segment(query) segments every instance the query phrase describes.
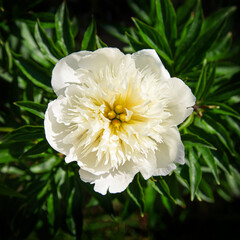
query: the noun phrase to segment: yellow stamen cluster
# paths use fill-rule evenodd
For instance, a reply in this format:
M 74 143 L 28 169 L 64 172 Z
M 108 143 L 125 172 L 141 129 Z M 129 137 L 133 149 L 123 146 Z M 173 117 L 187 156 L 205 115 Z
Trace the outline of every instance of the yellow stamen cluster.
M 123 106 L 121 105 L 116 105 L 113 110 L 112 110 L 107 113 L 107 117 L 109 120 L 113 120 L 111 122 L 113 127 L 114 127 L 118 129 L 122 125 L 120 124 L 126 120 L 126 115 L 125 111 L 126 112 Z

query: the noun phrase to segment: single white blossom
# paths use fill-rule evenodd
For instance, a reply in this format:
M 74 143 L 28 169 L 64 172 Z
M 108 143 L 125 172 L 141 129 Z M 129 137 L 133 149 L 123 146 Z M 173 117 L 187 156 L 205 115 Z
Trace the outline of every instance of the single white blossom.
M 103 48 L 93 52 L 87 51 L 82 51 L 71 54 L 58 62 L 53 70 L 52 77 L 52 86 L 58 98 L 49 103 L 45 116 L 45 131 L 48 142 L 56 151 L 66 155 L 65 162 L 77 161 L 80 168 L 80 178 L 85 182 L 95 183 L 94 190 L 105 195 L 108 189 L 110 193 L 123 192 L 139 171 L 146 180 L 152 176 L 167 175 L 176 168 L 175 163 L 184 164 L 184 149 L 179 132 L 176 126 L 184 121 L 192 112 L 195 99 L 189 87 L 181 80 L 177 78 L 171 78 L 155 51 L 148 49 L 126 55 L 114 48 Z

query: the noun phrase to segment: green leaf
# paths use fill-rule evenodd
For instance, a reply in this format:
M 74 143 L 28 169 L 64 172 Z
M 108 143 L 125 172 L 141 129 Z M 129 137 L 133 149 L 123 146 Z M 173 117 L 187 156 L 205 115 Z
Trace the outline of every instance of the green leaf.
M 216 73 L 219 75 L 221 75 L 225 77 L 223 78 L 230 79 L 236 74 L 240 72 L 240 66 L 236 65 L 224 66 L 219 65 L 221 66 L 218 66 L 216 69 Z
M 205 57 L 207 52 L 218 38 L 220 35 L 222 31 L 224 25 L 227 19 L 236 9 L 236 7 L 230 7 L 221 15 L 218 18 L 215 22 L 206 27 L 201 28 L 206 30 L 202 30 L 200 36 L 197 40 L 188 50 L 184 57 L 178 63 L 176 67 L 176 72 L 178 73 L 182 73 L 186 72 L 194 66 L 198 65 L 204 58 Z M 203 23 L 206 25 L 206 22 Z
M 150 26 L 149 26 L 137 19 L 133 18 L 133 20 L 138 29 L 141 36 L 146 44 L 150 47 L 156 50 L 156 51 L 162 59 L 166 61 L 168 65 L 170 65 L 174 62 L 173 61 L 170 56 L 172 56 L 170 48 L 167 41 L 165 41 L 161 34 L 155 29 Z
M 184 121 L 179 127 L 179 131 L 181 131 L 189 126 L 193 123 L 194 119 L 194 114 L 192 114 L 187 118 L 188 119 Z
M 33 155 L 44 153 L 46 153 L 46 152 L 49 147 L 49 145 L 47 141 L 45 140 L 41 140 L 43 141 L 40 141 L 35 145 L 22 154 L 21 158 L 22 157 Z
M 102 41 L 99 37 L 100 36 L 96 36 L 96 44 L 97 48 L 101 48 L 108 47 L 107 44 Z
M 206 59 L 204 59 L 203 64 L 202 70 L 198 80 L 195 92 L 196 99 L 199 100 L 201 99 L 202 95 L 204 92 L 205 86 L 206 88 L 207 77 L 207 73 L 208 67 Z
M 235 11 L 236 11 L 237 7 L 235 6 L 230 6 L 232 7 L 228 7 L 222 8 L 213 13 L 205 19 L 205 20 L 202 27 L 201 32 L 203 34 L 209 31 L 209 29 L 213 29 L 217 27 L 220 21 L 224 21 L 226 18 L 227 17 Z
M 20 29 L 21 33 L 22 43 L 24 46 L 24 56 L 25 60 L 27 58 L 33 59 L 36 62 L 42 65 L 43 67 L 48 68 L 52 65 L 43 54 L 39 49 L 37 44 L 34 38 L 29 26 L 26 23 L 22 22 L 17 22 L 17 25 Z M 35 17 L 33 22 L 34 22 L 33 27 L 33 29 L 36 23 L 36 19 Z M 25 55 L 26 53 L 26 57 Z
M 232 34 L 230 31 L 224 38 L 216 42 L 207 54 L 206 57 L 207 60 L 210 61 L 215 61 L 223 59 L 226 57 L 232 41 Z
M 48 60 L 54 64 L 56 64 L 60 58 L 64 57 L 64 56 L 58 49 L 55 45 L 52 39 L 48 37 L 47 33 L 45 31 L 41 25 L 39 21 L 38 21 L 35 26 L 35 30 L 34 35 L 37 43 L 41 51 L 48 59 Z
M 217 148 L 217 152 L 216 150 L 215 155 L 228 171 L 230 171 L 229 161 L 228 157 L 226 153 L 226 149 L 224 145 L 219 138 L 217 134 L 216 130 L 211 127 L 202 119 L 197 119 L 197 121 L 195 121 L 195 125 L 197 126 L 190 126 L 190 131 L 205 139 L 212 144 Z
M 178 48 L 177 46 L 175 57 L 176 61 L 178 61 L 179 57 L 184 57 L 185 54 L 189 47 L 194 43 L 198 36 L 199 36 L 203 20 L 203 16 L 202 11 L 201 2 L 202 1 L 198 0 L 196 10 L 193 16 L 193 21 L 192 19 L 190 26 L 186 25 L 183 30 L 182 33 L 185 33 L 184 36 L 182 34 L 180 42 L 178 44 Z
M 236 154 L 234 149 L 234 145 L 232 139 L 229 134 L 229 133 L 226 129 L 226 128 L 221 125 L 221 123 L 215 120 L 214 117 L 210 116 L 210 114 L 206 115 L 205 115 L 204 119 L 204 123 L 206 127 L 207 126 L 210 132 L 216 135 L 221 142 L 226 148 L 233 157 L 236 157 Z
M 201 180 L 202 176 L 201 167 L 198 161 L 198 157 L 194 150 L 191 147 L 189 150 L 189 175 L 190 183 L 191 201 L 195 200 L 194 199 L 194 197 L 195 195 Z
M 5 163 L 3 164 L 7 164 L 7 163 L 16 161 L 17 159 L 14 157 L 9 153 L 9 149 L 0 149 L 0 164 Z
M 15 105 L 19 106 L 20 107 L 24 110 L 28 111 L 41 118 L 44 119 L 45 115 L 44 114 L 46 110 L 47 106 L 42 104 L 37 103 L 30 101 L 18 101 L 14 103 L 16 104 Z
M 96 50 L 96 24 L 94 20 L 93 18 L 85 33 L 81 44 L 81 50 L 87 50 L 92 51 Z
M 188 21 L 186 20 L 190 17 L 190 13 L 191 14 L 193 10 L 196 5 L 196 0 L 187 0 L 177 8 L 176 16 L 177 18 L 177 25 L 180 27 Z
M 214 146 L 203 138 L 200 137 L 200 136 L 193 133 L 185 133 L 187 134 L 182 134 L 181 136 L 182 142 L 183 140 L 184 145 L 189 146 L 200 146 L 212 149 L 217 149 Z
M 219 179 L 217 166 L 215 160 L 211 151 L 210 150 L 210 149 L 197 146 L 198 153 L 199 152 L 200 152 L 203 158 L 210 169 L 211 170 L 214 177 L 218 185 L 219 183 L 220 185 L 220 181 Z
M 162 7 L 160 1 L 161 0 L 155 0 L 156 14 L 156 24 L 155 28 L 161 35 L 165 40 L 166 42 L 167 40 L 165 32 L 165 27 L 163 17 Z
M 132 10 L 135 12 L 140 19 L 150 25 L 152 24 L 152 21 L 149 15 L 141 8 L 134 2 L 131 0 L 127 0 L 127 2 Z
M 174 42 L 177 37 L 177 32 L 176 19 L 176 15 L 175 10 L 172 4 L 171 0 L 161 0 L 161 5 L 163 18 L 164 22 L 165 30 L 166 37 L 171 46 L 173 46 Z
M 144 196 L 143 187 L 141 186 L 140 179 L 140 174 L 137 174 L 136 179 L 128 186 L 127 191 L 127 192 L 132 199 L 139 208 L 140 212 L 141 212 L 141 216 L 144 216 L 145 201 Z
M 40 138 L 44 138 L 45 134 L 44 133 L 44 128 L 41 126 L 37 126 L 25 125 L 13 131 L 4 137 L 2 140 L 3 143 L 10 142 L 26 142 Z
M 36 86 L 41 88 L 48 92 L 52 92 L 51 84 L 50 79 L 50 75 L 49 77 L 45 70 L 46 69 L 41 68 L 38 66 L 22 58 L 18 58 L 13 60 L 19 69 L 27 78 L 29 80 Z
M 157 192 L 163 196 L 164 196 L 169 199 L 176 204 L 176 202 L 174 198 L 172 196 L 170 192 L 170 190 L 165 180 L 161 177 L 160 177 L 159 181 L 153 182 L 155 181 L 151 181 L 152 186 Z
M 204 90 L 201 95 L 202 99 L 204 99 L 205 100 L 208 96 L 209 95 L 211 90 L 212 90 L 212 88 L 215 78 L 216 69 L 216 65 L 214 64 L 210 64 L 207 70 L 206 84 L 205 85 Z
M 143 49 L 148 47 L 147 46 L 145 47 L 145 45 L 141 42 L 139 41 L 128 33 L 126 33 L 126 35 L 128 39 L 130 46 L 134 49 L 132 50 L 138 51 Z
M 214 115 L 217 114 L 225 115 L 234 117 L 238 119 L 240 119 L 240 114 L 231 107 L 223 103 L 215 102 L 204 102 L 206 105 L 206 107 L 209 107 L 209 112 L 213 113 Z
M 68 8 L 67 10 L 66 4 L 64 1 L 59 8 L 55 16 L 55 23 L 57 39 L 58 42 L 57 42 L 61 48 L 64 54 L 67 55 L 73 52 L 75 48 L 74 36 L 73 36 L 71 24 L 69 17 Z
M 207 202 L 212 203 L 214 202 L 214 197 L 211 185 L 208 184 L 204 179 L 205 178 L 202 178 L 199 186 L 198 193 L 199 197 L 203 200 Z

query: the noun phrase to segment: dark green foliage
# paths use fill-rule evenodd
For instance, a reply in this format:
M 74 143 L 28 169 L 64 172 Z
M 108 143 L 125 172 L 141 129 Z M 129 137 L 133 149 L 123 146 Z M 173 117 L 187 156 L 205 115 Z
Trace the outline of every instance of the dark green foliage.
M 123 239 L 125 234 L 130 228 L 137 232 L 147 230 L 143 227 L 146 221 L 150 229 L 156 228 L 164 231 L 163 213 L 168 212 L 170 216 L 175 216 L 179 209 L 186 208 L 178 217 L 183 222 L 191 200 L 212 203 L 220 197 L 227 201 L 231 201 L 240 196 L 240 155 L 239 151 L 240 137 L 240 92 L 239 77 L 240 69 L 239 62 L 234 61 L 239 54 L 239 47 L 231 43 L 233 36 L 228 22 L 237 7 L 223 8 L 205 18 L 202 6 L 202 1 L 188 0 L 175 11 L 171 0 L 132 1 L 128 0 L 128 4 L 137 16 L 132 18 L 135 27 L 124 27 L 125 35 L 119 27 L 104 24 L 103 28 L 122 41 L 127 52 L 132 52 L 147 48 L 155 49 L 170 74 L 184 80 L 190 87 L 197 98 L 193 114 L 183 123 L 179 127 L 185 150 L 186 165 L 181 165 L 169 176 L 152 178 L 145 181 L 139 173 L 124 193 L 103 196 L 95 192 L 92 185 L 80 181 L 77 163 L 66 164 L 63 155 L 52 150 L 46 141 L 43 125 L 45 111 L 48 103 L 56 98 L 51 87 L 51 72 L 56 62 L 63 57 L 79 49 L 92 51 L 108 45 L 97 36 L 97 26 L 93 17 L 83 35 L 79 44 L 76 39 L 78 28 L 75 19 L 71 20 L 65 1 L 61 4 L 55 14 L 49 12 L 35 13 L 28 10 L 41 1 L 35 1 L 28 5 L 5 4 L 6 12 L 1 5 L 0 40 L 0 80 L 4 90 L 9 91 L 9 98 L 1 99 L 0 120 L 0 192 L 1 223 L 4 231 L 0 233 L 0 238 L 7 239 L 82 239 L 89 239 L 93 236 L 100 239 L 112 239 L 112 232 L 117 233 L 116 239 Z M 99 234 L 99 229 L 105 229 L 106 237 Z M 137 225 L 141 221 L 141 228 Z

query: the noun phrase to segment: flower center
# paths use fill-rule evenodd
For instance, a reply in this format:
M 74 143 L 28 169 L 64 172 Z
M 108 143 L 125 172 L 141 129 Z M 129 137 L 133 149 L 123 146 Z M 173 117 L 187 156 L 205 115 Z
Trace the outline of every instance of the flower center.
M 108 113 L 107 111 L 107 118 L 112 121 L 111 122 L 113 127 L 119 129 L 119 127 L 120 127 L 122 123 L 126 121 L 126 115 L 127 117 L 126 111 L 122 105 L 116 105 L 112 111 L 111 109 Z

